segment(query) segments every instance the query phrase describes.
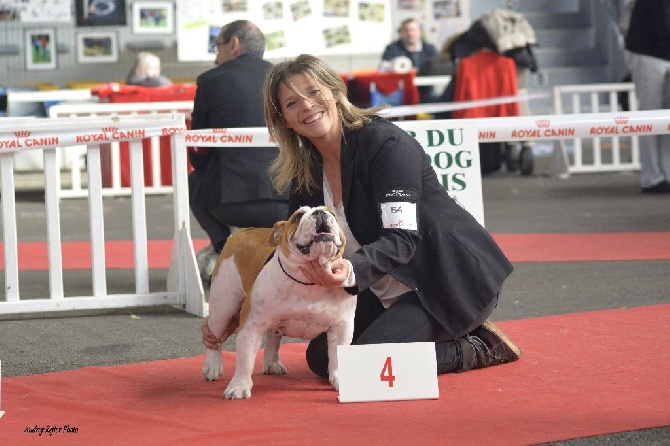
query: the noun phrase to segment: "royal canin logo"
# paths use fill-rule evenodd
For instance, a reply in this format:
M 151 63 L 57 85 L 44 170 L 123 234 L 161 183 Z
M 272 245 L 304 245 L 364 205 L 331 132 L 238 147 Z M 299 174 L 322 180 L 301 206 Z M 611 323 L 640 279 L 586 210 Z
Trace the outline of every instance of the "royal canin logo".
M 102 128 L 102 132 L 107 133 L 111 133 L 119 131 L 117 127 L 104 127 L 106 128 Z
M 30 131 L 18 131 L 14 133 L 17 138 L 26 138 L 30 137 L 31 133 Z
M 615 117 L 614 120 L 617 125 L 621 125 L 626 124 L 628 123 L 629 119 L 627 116 L 618 116 L 620 117 Z
M 536 124 L 538 128 L 548 128 L 551 122 L 550 120 L 541 119 L 536 121 Z
M 225 133 L 229 130 L 226 128 L 214 128 L 211 130 L 215 133 Z

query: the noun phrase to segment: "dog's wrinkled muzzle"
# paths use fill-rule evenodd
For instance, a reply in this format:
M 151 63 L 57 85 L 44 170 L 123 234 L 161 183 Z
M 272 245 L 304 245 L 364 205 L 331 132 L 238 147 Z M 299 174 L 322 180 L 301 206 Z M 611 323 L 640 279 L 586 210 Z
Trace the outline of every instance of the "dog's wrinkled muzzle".
M 310 253 L 311 246 L 315 243 L 321 242 L 324 243 L 332 243 L 338 250 L 340 246 L 336 244 L 334 235 L 331 233 L 318 233 L 308 244 L 304 245 L 296 244 L 297 248 L 299 249 L 302 254 L 307 255 Z
M 338 249 L 341 246 L 336 243 L 336 238 L 330 225 L 328 219 L 329 214 L 322 210 L 316 210 L 309 216 L 315 220 L 315 234 L 308 244 L 296 244 L 296 246 L 302 254 L 307 255 L 310 253 L 310 249 L 313 244 L 319 242 L 330 243 Z

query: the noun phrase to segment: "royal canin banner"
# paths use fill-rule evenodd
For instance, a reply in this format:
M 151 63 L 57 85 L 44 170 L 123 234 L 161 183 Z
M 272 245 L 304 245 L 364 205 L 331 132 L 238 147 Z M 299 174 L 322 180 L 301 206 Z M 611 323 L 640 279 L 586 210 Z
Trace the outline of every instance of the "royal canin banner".
M 479 142 L 488 142 L 525 141 L 583 138 L 635 136 L 670 133 L 670 110 L 651 110 L 647 111 L 560 115 L 527 116 L 523 117 L 497 118 L 477 119 Z
M 170 113 L 168 114 L 103 117 L 54 118 L 44 119 L 14 119 L 0 120 L 0 152 L 15 152 L 33 149 L 43 149 L 81 145 L 94 145 L 119 141 L 135 140 L 159 136 L 171 135 L 186 131 L 185 118 L 184 113 Z

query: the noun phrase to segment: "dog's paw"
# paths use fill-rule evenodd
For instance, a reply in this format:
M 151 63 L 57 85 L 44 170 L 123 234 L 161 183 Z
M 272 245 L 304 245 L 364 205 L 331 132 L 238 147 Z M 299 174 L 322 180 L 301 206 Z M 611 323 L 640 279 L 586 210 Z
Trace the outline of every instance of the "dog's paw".
M 278 375 L 286 374 L 287 370 L 285 366 L 279 361 L 271 362 L 263 365 L 263 374 Z
M 221 351 L 217 350 L 208 349 L 206 352 L 206 356 L 202 371 L 203 374 L 208 381 L 216 380 L 222 375 L 224 370 Z
M 228 400 L 233 399 L 242 399 L 251 397 L 251 388 L 246 386 L 232 387 L 230 384 L 223 393 L 223 397 Z
M 329 375 L 329 381 L 330 383 L 336 391 L 339 391 L 339 378 L 337 374 L 333 374 L 335 375 Z

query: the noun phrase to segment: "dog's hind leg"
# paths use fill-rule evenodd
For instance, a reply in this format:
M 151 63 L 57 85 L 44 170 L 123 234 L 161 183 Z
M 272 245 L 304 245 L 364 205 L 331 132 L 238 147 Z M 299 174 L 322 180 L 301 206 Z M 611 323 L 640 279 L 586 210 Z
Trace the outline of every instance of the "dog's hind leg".
M 263 361 L 263 374 L 271 374 L 278 375 L 285 374 L 287 370 L 280 360 L 279 351 L 280 346 L 283 335 L 275 329 L 271 329 L 266 332 L 265 339 L 265 345 Z
M 232 322 L 237 318 L 244 299 L 244 294 L 239 276 L 233 258 L 227 258 L 222 260 L 217 273 L 212 279 L 210 291 L 208 326 L 210 330 L 216 337 L 221 338 L 224 333 L 232 331 L 227 329 Z M 209 381 L 218 379 L 223 373 L 224 367 L 220 349 L 207 349 L 205 360 L 202 370 L 204 376 Z

